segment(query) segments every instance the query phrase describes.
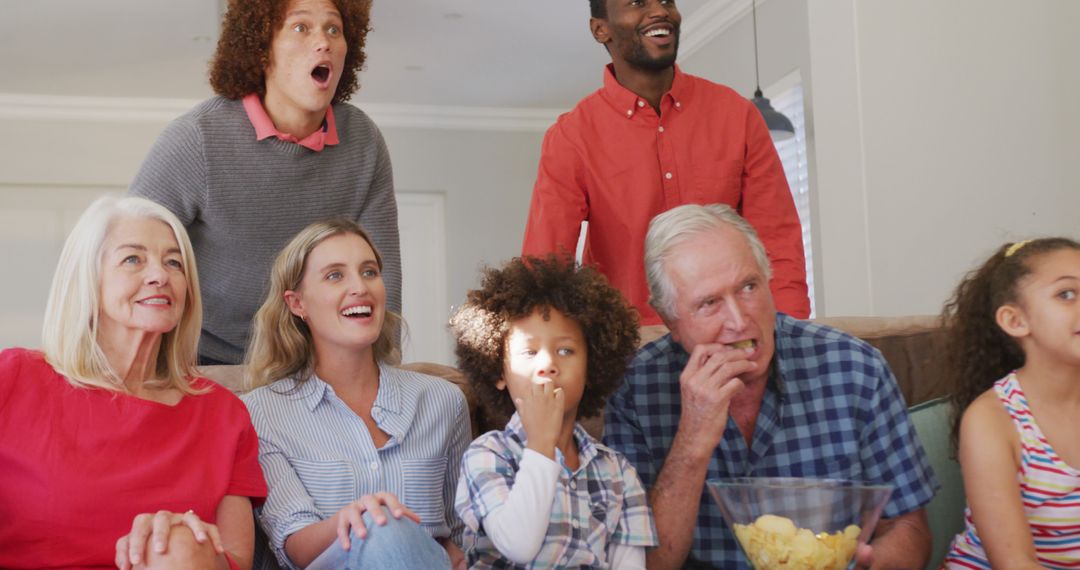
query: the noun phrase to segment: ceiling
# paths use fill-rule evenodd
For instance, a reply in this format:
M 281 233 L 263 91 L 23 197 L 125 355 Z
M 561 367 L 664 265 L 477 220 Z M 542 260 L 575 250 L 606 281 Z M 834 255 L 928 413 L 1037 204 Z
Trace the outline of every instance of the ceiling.
M 565 109 L 599 86 L 607 55 L 588 33 L 588 0 L 375 0 L 367 49 L 368 63 L 360 78 L 361 88 L 354 101 L 371 103 L 433 106 Z M 66 96 L 202 99 L 211 94 L 206 78 L 207 61 L 213 52 L 218 34 L 219 0 L 12 0 L 4 3 L 9 14 L 0 23 L 0 93 Z M 683 46 L 702 15 L 731 4 L 733 0 L 678 0 L 684 18 Z

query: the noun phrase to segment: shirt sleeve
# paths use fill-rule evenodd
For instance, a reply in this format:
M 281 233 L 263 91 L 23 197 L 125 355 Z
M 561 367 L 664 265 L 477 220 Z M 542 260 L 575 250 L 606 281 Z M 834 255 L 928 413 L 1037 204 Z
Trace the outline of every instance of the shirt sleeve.
M 603 417 L 604 421 L 603 442 L 623 455 L 636 472 L 645 488 L 650 488 L 655 481 L 657 471 L 643 431 L 637 420 L 637 414 L 634 408 L 630 387 L 633 371 L 632 367 L 627 373 L 623 383 L 610 398 L 604 410 Z
M 292 534 L 323 519 L 300 479 L 289 463 L 284 452 L 269 439 L 260 436 L 258 456 L 265 475 L 268 488 L 267 498 L 258 513 L 258 518 L 268 537 L 271 548 L 281 565 L 291 569 L 297 568 L 289 559 L 285 550 L 285 541 Z M 267 423 L 256 402 L 246 400 L 257 433 L 267 434 Z
M 647 496 L 635 469 L 622 455 L 617 455 L 623 481 L 623 505 L 621 517 L 615 530 L 610 539 L 609 545 L 622 545 L 648 547 L 655 546 L 659 543 Z M 616 569 L 623 566 L 611 566 Z
M 206 185 L 205 151 L 203 137 L 194 120 L 188 116 L 182 116 L 169 124 L 159 137 L 144 160 L 129 188 L 129 195 L 147 198 L 165 207 L 178 217 L 186 229 L 199 217 L 205 201 Z
M 497 486 L 508 491 L 500 505 L 493 507 L 481 521 L 484 531 L 501 554 L 516 564 L 526 565 L 534 560 L 542 547 L 550 522 L 552 506 L 561 469 L 558 463 L 530 449 L 526 449 L 522 457 L 520 468 L 513 479 Z
M 878 376 L 878 380 L 861 415 L 863 428 L 860 437 L 860 460 L 864 476 L 868 480 L 890 485 L 894 488 L 883 514 L 883 518 L 894 518 L 921 508 L 930 502 L 940 485 L 934 475 L 925 452 L 910 421 L 904 401 L 895 378 L 876 349 L 872 349 L 876 357 L 875 366 Z
M 555 253 L 574 254 L 580 233 L 581 222 L 588 219 L 589 212 L 587 196 L 586 173 L 580 154 L 564 133 L 562 125 L 560 121 L 549 129 L 544 138 L 537 177 L 535 182 L 523 241 L 522 254 L 540 256 Z
M 646 570 L 646 556 L 644 547 L 632 546 L 624 544 L 616 543 L 609 546 L 608 567 L 621 570 Z
M 762 117 L 753 106 L 749 105 L 746 128 L 746 157 L 744 164 L 740 212 L 757 231 L 766 249 L 773 271 L 770 285 L 778 310 L 800 319 L 809 318 L 810 308 L 806 279 L 805 258 L 801 223 L 776 149 Z
M 450 538 L 457 546 L 462 546 L 462 536 L 464 524 L 456 511 L 454 503 L 459 478 L 461 471 L 462 459 L 471 442 L 471 424 L 468 413 L 468 408 L 463 395 L 458 392 L 458 410 L 455 418 L 448 451 L 449 457 L 443 492 L 446 522 L 450 529 Z
M 372 240 L 375 241 L 383 262 L 383 279 L 386 286 L 388 309 L 402 315 L 402 275 L 397 207 L 394 189 L 392 167 L 389 152 L 381 132 L 373 127 L 376 137 L 376 170 L 357 223 L 370 232 Z

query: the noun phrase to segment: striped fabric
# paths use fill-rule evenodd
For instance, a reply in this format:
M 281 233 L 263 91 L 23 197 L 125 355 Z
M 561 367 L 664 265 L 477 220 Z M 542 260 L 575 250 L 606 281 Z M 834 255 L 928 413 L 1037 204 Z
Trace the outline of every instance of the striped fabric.
M 483 435 L 469 446 L 462 464 L 463 477 L 460 482 L 456 501 L 458 511 L 465 523 L 464 544 L 471 570 L 510 569 L 548 570 L 566 568 L 607 568 L 611 544 L 648 547 L 657 545 L 657 537 L 646 494 L 634 469 L 621 454 L 593 439 L 580 424 L 575 424 L 574 435 L 579 449 L 580 463 L 578 470 L 571 472 L 557 453 L 562 469 L 554 497 L 546 535 L 532 563 L 524 566 L 515 564 L 501 555 L 483 529 L 484 517 L 507 500 L 527 444 L 526 432 L 516 412 L 503 431 L 493 431 Z
M 1025 513 L 1030 527 L 1039 563 L 1044 567 L 1057 569 L 1080 568 L 1080 471 L 1066 464 L 1055 452 L 1044 436 L 1031 413 L 1015 372 L 994 383 L 994 389 L 1020 434 L 1021 448 L 1021 463 L 1018 475 Z M 991 569 L 990 563 L 975 529 L 969 506 L 965 512 L 966 530 L 955 538 L 945 562 L 946 569 Z
M 285 538 L 299 530 L 333 515 L 350 502 L 366 494 L 389 490 L 422 518 L 421 526 L 434 537 L 448 536 L 460 544 L 462 525 L 453 508 L 461 457 L 469 444 L 471 426 L 464 397 L 460 389 L 441 379 L 380 364 L 380 386 L 371 413 L 378 427 L 392 437 L 382 448 L 375 448 L 370 433 L 360 417 L 335 395 L 333 388 L 315 376 L 299 386 L 293 379 L 285 379 L 246 394 L 243 399 L 250 412 L 259 440 L 259 458 L 270 492 L 258 516 L 281 565 L 295 569 L 284 552 Z

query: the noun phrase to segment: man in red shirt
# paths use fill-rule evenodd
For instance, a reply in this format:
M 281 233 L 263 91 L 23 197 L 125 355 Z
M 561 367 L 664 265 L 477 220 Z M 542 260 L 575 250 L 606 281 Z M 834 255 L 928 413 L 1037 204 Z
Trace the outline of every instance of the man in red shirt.
M 675 63 L 681 18 L 673 0 L 590 0 L 592 15 L 590 25 L 594 38 L 607 49 L 613 61 L 605 69 L 604 85 L 563 116 L 546 133 L 524 238 L 523 254 L 542 255 L 549 252 L 574 251 L 583 219 L 589 221 L 585 262 L 593 262 L 640 312 L 642 324 L 660 324 L 660 319 L 650 305 L 643 264 L 644 237 L 651 217 L 681 204 L 727 203 L 738 210 L 755 228 L 765 243 L 773 269 L 771 287 L 779 310 L 801 319 L 810 316 L 801 227 L 779 158 L 760 113 L 749 101 L 728 88 L 682 72 Z

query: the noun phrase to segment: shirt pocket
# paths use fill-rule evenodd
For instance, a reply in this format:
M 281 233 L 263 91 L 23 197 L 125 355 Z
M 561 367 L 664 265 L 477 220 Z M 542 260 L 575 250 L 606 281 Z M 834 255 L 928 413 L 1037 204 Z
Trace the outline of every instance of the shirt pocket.
M 404 484 L 404 495 L 402 499 L 405 505 L 419 516 L 422 522 L 428 524 L 440 524 L 445 522 L 445 509 L 443 494 L 448 461 L 446 457 L 433 458 L 403 459 L 402 464 Z
M 312 499 L 317 510 L 324 516 L 332 515 L 358 497 L 358 478 L 354 466 L 346 461 L 333 461 L 298 459 L 293 458 L 291 463 L 299 479 Z
M 727 159 L 725 160 L 702 160 L 693 164 L 694 185 L 691 192 L 693 201 L 700 204 L 723 203 L 738 209 L 741 200 L 743 168 L 743 160 Z

